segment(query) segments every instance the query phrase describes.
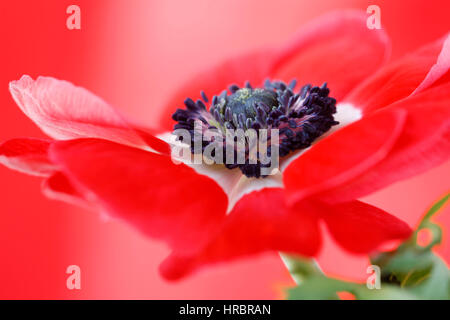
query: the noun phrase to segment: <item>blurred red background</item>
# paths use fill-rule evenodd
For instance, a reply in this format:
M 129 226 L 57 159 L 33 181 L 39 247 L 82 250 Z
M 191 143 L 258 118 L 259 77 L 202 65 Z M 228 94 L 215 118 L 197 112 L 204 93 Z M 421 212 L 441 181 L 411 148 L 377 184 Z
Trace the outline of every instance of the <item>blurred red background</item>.
M 24 116 L 14 103 L 8 91 L 8 82 L 26 74 L 33 76 L 46 75 L 68 80 L 89 89 L 120 109 L 126 114 L 149 124 L 156 121 L 161 106 L 173 90 L 197 70 L 218 61 L 227 56 L 269 43 L 281 42 L 307 21 L 330 10 L 340 8 L 358 8 L 365 11 L 369 4 L 380 5 L 382 24 L 393 40 L 393 59 L 442 35 L 450 29 L 448 14 L 450 3 L 446 0 L 364 1 L 360 0 L 322 1 L 281 0 L 273 1 L 206 0 L 186 1 L 64 0 L 28 1 L 17 0 L 0 2 L 1 71 L 0 76 L 0 141 L 15 137 L 43 135 L 35 125 Z M 158 263 L 169 253 L 165 246 L 145 238 L 126 226 L 116 222 L 104 222 L 97 215 L 47 199 L 40 193 L 40 180 L 0 167 L 0 298 L 78 298 L 218 299 L 265 299 L 280 298 L 283 288 L 293 283 L 276 253 L 207 269 L 182 282 L 168 284 L 158 275 Z M 413 227 L 429 205 L 449 189 L 450 167 L 448 163 L 415 178 L 394 185 L 364 199 L 404 219 Z M 327 239 L 319 261 L 325 271 L 348 278 L 365 279 L 366 258 L 348 256 Z M 81 290 L 67 290 L 65 269 L 72 264 L 81 266 Z M 66 25 L 66 9 L 71 3 L 81 7 L 81 30 L 67 30 Z M 450 226 L 449 208 L 437 218 L 447 232 Z M 449 262 L 450 256 L 450 243 L 446 237 L 439 251 Z

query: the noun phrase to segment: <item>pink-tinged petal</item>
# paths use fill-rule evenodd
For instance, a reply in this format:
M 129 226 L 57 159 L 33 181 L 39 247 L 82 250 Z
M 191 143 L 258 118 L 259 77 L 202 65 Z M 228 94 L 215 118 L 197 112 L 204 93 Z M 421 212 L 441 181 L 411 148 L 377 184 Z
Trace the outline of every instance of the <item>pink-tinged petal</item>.
M 235 206 L 225 221 L 222 229 L 204 248 L 193 254 L 187 254 L 181 251 L 174 251 L 162 264 L 160 270 L 164 277 L 171 280 L 176 280 L 208 264 L 213 264 L 245 257 L 268 251 L 279 251 L 310 256 L 315 255 L 319 249 L 321 243 L 317 217 L 306 210 L 299 209 L 295 210 L 288 208 L 285 202 L 283 189 L 277 188 L 270 188 L 253 192 L 244 196 Z
M 450 83 L 438 87 L 434 87 L 416 95 L 398 102 L 380 111 L 382 112 L 403 109 L 408 111 L 406 121 L 401 134 L 385 158 L 367 171 L 335 189 L 329 190 L 325 193 L 321 194 L 321 198 L 330 202 L 338 202 L 347 201 L 367 195 L 397 181 L 408 178 L 425 171 L 450 159 Z
M 260 86 L 265 78 L 280 79 L 286 81 L 296 78 L 300 85 L 310 83 L 318 85 L 328 81 L 332 96 L 340 99 L 353 87 L 375 71 L 386 59 L 390 50 L 390 44 L 383 30 L 369 30 L 366 25 L 367 16 L 364 12 L 356 11 L 339 11 L 324 16 L 300 28 L 299 32 L 283 45 L 279 45 L 269 48 L 263 48 L 256 51 L 229 59 L 218 65 L 201 72 L 191 79 L 171 97 L 163 111 L 160 122 L 163 130 L 171 130 L 173 126 L 171 116 L 177 108 L 183 108 L 183 102 L 188 96 L 195 100 L 200 98 L 200 90 L 204 90 L 208 96 L 218 95 L 231 84 L 243 85 L 245 81 L 249 80 L 253 86 Z
M 432 85 L 447 73 L 450 67 L 450 35 L 428 45 L 394 62 L 383 68 L 352 91 L 343 101 L 348 102 L 363 109 L 365 113 L 371 112 L 375 110 L 386 106 L 392 103 L 424 90 Z
M 183 164 L 175 165 L 169 157 L 99 139 L 81 139 L 68 141 L 57 142 L 50 147 L 50 158 L 60 166 L 61 170 L 75 188 L 82 194 L 84 199 L 94 202 L 112 217 L 125 221 L 138 229 L 148 236 L 165 241 L 173 248 L 188 251 L 202 245 L 217 230 L 225 216 L 227 208 L 227 197 L 220 187 L 210 178 L 198 174 L 192 169 Z
M 82 87 L 75 86 L 69 82 L 59 80 L 49 77 L 38 77 L 36 81 L 24 74 L 21 79 L 10 83 L 10 91 L 14 99 L 23 112 L 41 128 L 45 133 L 54 138 L 62 140 L 87 137 L 100 138 L 131 145 L 144 146 L 149 145 L 158 151 L 162 148 L 167 152 L 167 146 L 160 141 L 152 140 L 150 135 L 134 128 L 113 108 L 101 99 Z
M 135 127 L 134 129 L 136 132 L 141 138 L 145 143 L 151 149 L 164 155 L 171 155 L 171 145 L 166 142 L 158 137 L 157 135 L 162 133 L 154 129 L 142 128 Z
M 422 91 L 431 86 L 444 76 L 450 69 L 450 33 L 445 39 L 440 53 L 435 64 L 433 65 L 420 85 L 414 90 L 413 94 L 416 94 Z
M 56 168 L 54 164 L 48 159 L 48 149 L 51 143 L 50 140 L 25 138 L 21 139 L 15 139 L 9 140 L 0 144 L 0 163 L 11 169 L 32 175 L 43 176 L 47 176 L 54 172 Z
M 371 115 L 349 125 L 318 142 L 288 166 L 283 175 L 284 182 L 288 196 L 288 202 L 293 204 L 307 197 L 319 194 L 343 184 L 364 172 L 386 157 L 400 135 L 405 122 L 406 112 L 400 108 L 389 112 L 377 113 Z
M 387 243 L 394 240 L 407 239 L 411 234 L 411 229 L 406 223 L 384 211 L 368 204 L 358 201 L 353 201 L 337 205 L 330 206 L 327 211 L 323 210 L 322 216 L 331 234 L 338 243 L 344 248 L 351 252 L 363 254 L 368 253 L 378 248 L 383 244 Z
M 347 10 L 325 15 L 302 28 L 297 36 L 292 39 L 287 46 L 282 49 L 282 53 L 274 64 L 272 73 L 273 77 L 285 80 L 296 78 L 300 84 L 307 84 L 320 85 L 326 81 L 333 97 L 339 101 L 358 84 L 376 71 L 388 59 L 390 52 L 390 42 L 384 30 L 371 30 L 367 28 L 367 13 L 360 11 Z

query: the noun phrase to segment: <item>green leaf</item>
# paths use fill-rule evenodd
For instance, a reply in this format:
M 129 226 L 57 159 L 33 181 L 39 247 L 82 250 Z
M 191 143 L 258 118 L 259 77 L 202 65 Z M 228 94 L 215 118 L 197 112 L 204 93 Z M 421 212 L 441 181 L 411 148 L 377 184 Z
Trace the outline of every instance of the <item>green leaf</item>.
M 439 299 L 450 299 L 450 276 L 449 271 L 446 264 L 439 258 L 435 255 L 433 255 L 433 265 L 428 275 L 424 275 L 423 282 L 417 281 L 416 286 L 411 287 L 411 292 L 424 299 L 430 299 L 434 300 Z
M 279 253 L 282 259 L 289 271 L 294 280 L 299 283 L 305 278 L 316 275 L 321 275 L 323 274 L 315 260 L 310 258 L 303 258 L 299 256 L 290 255 L 282 253 Z
M 430 220 L 433 215 L 443 208 L 443 207 L 449 199 L 450 197 L 450 193 L 448 193 L 441 199 L 435 203 L 425 215 L 422 221 L 422 222 Z
M 319 267 L 314 260 L 282 254 L 282 258 L 298 286 L 288 290 L 288 299 L 338 299 L 338 292 L 348 292 L 354 295 L 356 299 L 374 300 L 385 299 L 393 300 L 418 299 L 450 299 L 450 273 L 446 264 L 432 252 L 433 247 L 442 242 L 442 232 L 440 227 L 431 221 L 432 217 L 441 210 L 450 198 L 450 192 L 433 205 L 423 218 L 411 237 L 392 252 L 379 253 L 371 257 L 372 264 L 379 266 L 381 271 L 381 289 L 370 289 L 364 284 L 350 282 L 328 277 L 322 273 Z M 429 230 L 431 237 L 429 244 L 423 247 L 417 244 L 418 234 L 425 229 Z
M 365 300 L 407 300 L 418 299 L 418 297 L 410 293 L 391 285 L 386 285 L 379 290 L 375 289 L 370 289 L 364 284 L 354 283 L 331 278 L 322 275 L 317 275 L 305 279 L 299 286 L 289 290 L 288 293 L 288 299 L 293 300 L 338 300 L 338 292 L 347 292 L 353 294 L 356 299 Z
M 432 206 L 430 210 L 425 214 L 422 220 L 410 239 L 402 244 L 394 252 L 380 253 L 371 257 L 372 264 L 378 265 L 382 271 L 381 277 L 384 283 L 395 285 L 421 299 L 450 299 L 450 287 L 449 283 L 450 279 L 450 273 L 445 263 L 437 256 L 432 251 L 433 247 L 442 242 L 442 232 L 440 227 L 430 220 L 437 212 L 439 212 L 450 198 L 450 194 L 447 194 Z M 417 243 L 419 232 L 426 229 L 431 233 L 431 241 L 424 248 Z
M 335 300 L 339 299 L 337 293 L 343 291 L 348 291 L 352 284 L 348 283 L 335 279 L 330 278 L 323 276 L 313 276 L 304 280 L 299 286 L 288 291 L 288 299 L 293 300 Z

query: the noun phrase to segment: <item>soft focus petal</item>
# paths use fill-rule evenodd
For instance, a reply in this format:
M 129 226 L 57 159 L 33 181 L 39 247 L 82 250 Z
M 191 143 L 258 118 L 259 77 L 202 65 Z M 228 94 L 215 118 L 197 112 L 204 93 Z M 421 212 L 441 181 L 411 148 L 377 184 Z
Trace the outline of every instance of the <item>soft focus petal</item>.
M 428 45 L 411 54 L 407 55 L 401 59 L 390 64 L 365 81 L 347 96 L 343 101 L 351 103 L 363 109 L 367 113 L 388 105 L 410 95 L 424 90 L 437 81 L 447 73 L 450 67 L 450 35 Z
M 44 176 L 48 176 L 55 170 L 55 166 L 48 158 L 48 151 L 51 141 L 39 139 L 24 138 L 22 139 L 12 139 L 0 144 L 0 163 L 14 170 L 33 175 Z
M 95 208 L 95 203 L 92 203 L 84 199 L 84 195 L 77 190 L 63 173 L 59 172 L 55 172 L 55 173 L 43 181 L 42 190 L 45 195 L 51 199 L 63 201 L 72 204 L 80 206 L 87 209 Z
M 419 86 L 415 90 L 412 94 L 416 94 L 428 88 L 434 84 L 439 80 L 446 74 L 447 74 L 450 69 L 450 34 L 445 37 L 444 43 L 443 41 L 441 52 L 438 57 L 436 62 L 427 74 L 425 78 Z
M 283 50 L 274 65 L 272 75 L 275 78 L 287 81 L 295 77 L 301 85 L 308 83 L 318 86 L 327 81 L 332 96 L 339 101 L 355 86 L 377 70 L 387 59 L 390 52 L 390 44 L 388 38 L 383 30 L 368 30 L 366 23 L 368 15 L 364 12 L 348 10 L 325 15 L 301 29 L 298 35 L 294 37 Z
M 434 87 L 423 92 L 394 104 L 381 111 L 382 112 L 402 109 L 407 110 L 406 122 L 400 135 L 386 157 L 374 166 L 362 174 L 333 190 L 329 190 L 325 193 L 321 194 L 321 198 L 333 202 L 347 201 L 367 195 L 392 183 L 421 173 L 450 159 L 450 84 Z
M 208 96 L 216 95 L 233 83 L 241 85 L 248 80 L 255 86 L 261 85 L 264 79 L 269 78 L 289 81 L 296 77 L 300 85 L 311 83 L 317 86 L 327 81 L 331 90 L 331 95 L 339 99 L 344 96 L 354 86 L 376 70 L 385 60 L 388 54 L 390 46 L 386 34 L 381 30 L 369 30 L 366 25 L 366 13 L 358 11 L 340 11 L 322 17 L 306 25 L 284 45 L 268 48 L 263 48 L 257 51 L 230 59 L 200 73 L 188 82 L 170 98 L 162 114 L 160 122 L 163 130 L 171 130 L 173 126 L 171 116 L 176 109 L 183 107 L 183 101 L 188 97 L 195 99 L 200 98 L 200 90 L 204 90 Z
M 183 101 L 189 97 L 195 100 L 200 99 L 200 91 L 203 90 L 209 98 L 219 94 L 231 84 L 243 85 L 245 81 L 249 81 L 254 85 L 260 85 L 264 79 L 268 77 L 270 70 L 271 62 L 276 52 L 272 49 L 266 48 L 258 51 L 231 58 L 219 64 L 204 70 L 196 75 L 173 94 L 171 96 L 164 108 L 159 123 L 162 131 L 172 130 L 174 123 L 171 117 L 177 108 L 184 108 Z
M 126 144 L 142 146 L 149 145 L 157 150 L 168 147 L 166 145 L 142 130 L 132 128 L 117 111 L 101 99 L 83 88 L 75 86 L 69 82 L 59 80 L 49 77 L 38 77 L 36 81 L 25 75 L 19 80 L 10 82 L 10 91 L 14 99 L 23 112 L 32 120 L 47 134 L 56 139 L 71 139 L 85 137 L 101 138 Z
M 320 246 L 320 236 L 317 218 L 306 210 L 291 210 L 285 205 L 283 188 L 268 188 L 245 195 L 236 205 L 227 218 L 221 231 L 201 250 L 196 253 L 189 255 L 177 250 L 163 262 L 160 269 L 164 277 L 175 280 L 187 275 L 203 265 L 222 262 L 244 257 L 268 251 L 279 251 L 310 256 L 316 254 Z
M 411 235 L 411 228 L 404 222 L 384 211 L 368 204 L 358 201 L 352 201 L 329 207 L 328 211 L 324 211 L 322 216 L 331 234 L 342 247 L 354 253 L 368 253 L 376 249 L 384 243 L 394 240 L 405 239 Z
M 373 114 L 344 128 L 321 140 L 289 165 L 284 172 L 283 177 L 289 202 L 292 203 L 343 184 L 364 172 L 386 157 L 402 130 L 405 120 L 406 112 L 402 110 L 394 110 L 388 112 Z
M 173 248 L 189 251 L 201 245 L 215 232 L 225 215 L 227 207 L 227 198 L 221 189 L 213 180 L 198 174 L 192 169 L 183 164 L 174 165 L 169 157 L 99 139 L 81 139 L 54 143 L 50 149 L 50 157 L 60 166 L 63 173 L 85 198 L 95 203 L 111 216 L 126 221 L 149 236 L 166 241 Z

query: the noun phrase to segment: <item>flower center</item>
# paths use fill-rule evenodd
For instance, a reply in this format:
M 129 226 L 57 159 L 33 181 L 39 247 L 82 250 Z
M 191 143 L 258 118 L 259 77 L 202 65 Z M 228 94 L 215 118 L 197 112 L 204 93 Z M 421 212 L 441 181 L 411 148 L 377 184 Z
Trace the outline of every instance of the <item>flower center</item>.
M 218 164 L 223 164 L 230 169 L 238 168 L 248 177 L 265 177 L 270 174 L 264 169 L 271 168 L 274 164 L 273 158 L 275 147 L 277 156 L 285 157 L 292 151 L 303 149 L 309 147 L 313 141 L 337 124 L 333 116 L 336 111 L 336 100 L 329 96 L 329 90 L 325 82 L 321 87 L 303 86 L 297 93 L 293 92 L 296 85 L 295 79 L 288 85 L 283 82 L 266 80 L 263 88 L 254 88 L 247 82 L 245 87 L 241 88 L 236 85 L 230 85 L 229 91 L 225 90 L 218 96 L 213 97 L 208 111 L 206 106 L 210 101 L 202 91 L 202 99 L 195 102 L 188 97 L 185 101 L 186 109 L 177 109 L 172 117 L 177 123 L 174 127 L 174 133 L 185 143 L 190 145 L 192 154 L 207 153 L 207 158 L 212 159 Z M 260 144 L 256 145 L 249 136 L 259 138 L 268 145 L 263 151 Z M 190 141 L 186 141 L 186 135 L 179 135 L 178 130 L 187 131 Z M 239 148 L 233 143 L 242 140 L 245 146 Z M 272 158 L 268 161 L 262 161 L 262 155 Z M 230 159 L 229 152 L 230 148 L 236 152 Z M 244 136 L 236 135 L 238 131 L 246 132 Z M 231 131 L 233 137 L 232 144 L 228 138 Z M 249 131 L 257 132 L 253 135 L 247 135 Z

